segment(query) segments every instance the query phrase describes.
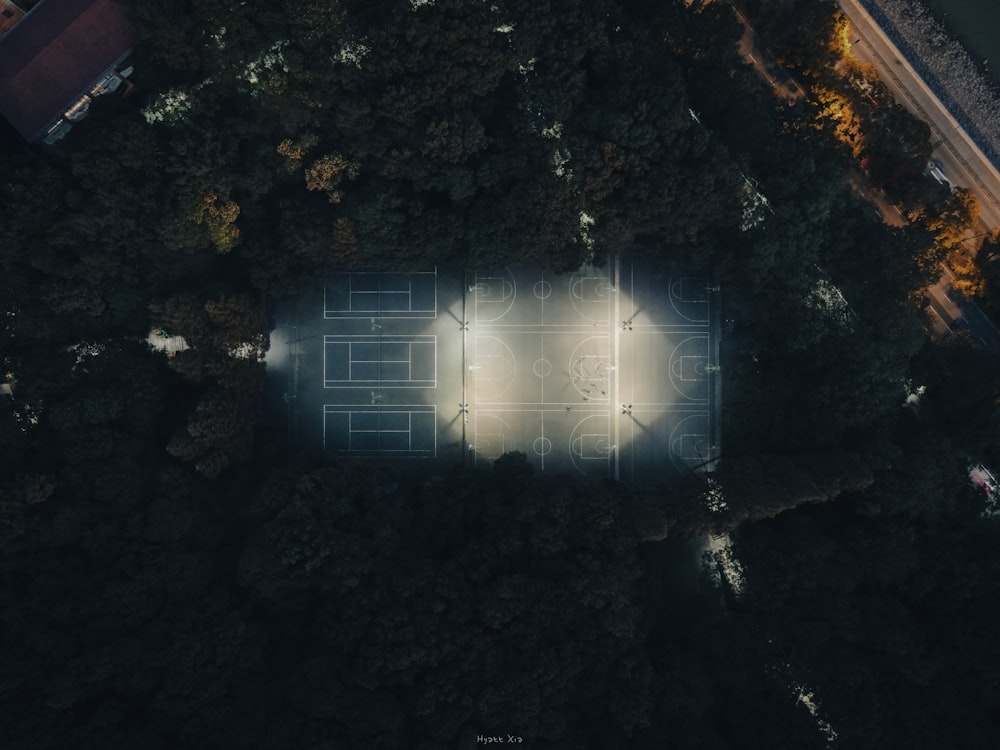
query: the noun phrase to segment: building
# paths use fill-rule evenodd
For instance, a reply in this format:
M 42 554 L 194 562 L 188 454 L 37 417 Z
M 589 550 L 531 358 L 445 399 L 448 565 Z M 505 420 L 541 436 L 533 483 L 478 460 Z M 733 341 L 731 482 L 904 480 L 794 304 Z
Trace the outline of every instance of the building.
M 124 4 L 113 0 L 42 0 L 0 36 L 0 112 L 28 142 L 52 143 L 66 135 L 74 122 L 84 118 L 94 97 L 117 90 L 132 69 L 122 67 L 132 48 L 134 33 Z M 6 0 L 0 0 L 0 18 L 6 9 L 16 6 Z
M 24 17 L 25 12 L 11 0 L 0 0 L 0 37 L 2 37 L 20 21 Z

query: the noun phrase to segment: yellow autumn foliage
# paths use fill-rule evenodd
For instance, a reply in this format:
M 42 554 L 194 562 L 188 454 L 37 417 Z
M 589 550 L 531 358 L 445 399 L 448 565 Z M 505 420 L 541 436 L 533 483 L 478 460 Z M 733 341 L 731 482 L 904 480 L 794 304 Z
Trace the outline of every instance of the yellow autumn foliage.
M 204 226 L 208 231 L 210 240 L 219 253 L 226 253 L 233 249 L 239 240 L 240 231 L 235 222 L 241 212 L 239 206 L 236 202 L 229 200 L 221 200 L 215 192 L 208 191 L 202 197 L 193 217 L 196 223 Z
M 318 142 L 318 137 L 311 133 L 307 133 L 296 140 L 288 138 L 284 139 L 277 147 L 277 152 L 284 157 L 286 170 L 290 173 L 293 173 L 301 167 L 301 162 Z
M 316 160 L 305 172 L 306 189 L 313 191 L 326 191 L 331 203 L 339 203 L 342 197 L 342 192 L 337 188 L 345 175 L 349 180 L 358 177 L 360 165 L 338 153 L 333 153 L 324 156 Z

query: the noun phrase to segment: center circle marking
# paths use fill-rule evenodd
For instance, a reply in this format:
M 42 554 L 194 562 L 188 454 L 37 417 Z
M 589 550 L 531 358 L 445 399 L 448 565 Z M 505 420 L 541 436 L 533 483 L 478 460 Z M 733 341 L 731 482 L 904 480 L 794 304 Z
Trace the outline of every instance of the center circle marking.
M 533 371 L 536 376 L 544 378 L 550 374 L 552 369 L 551 363 L 546 359 L 537 359 L 533 365 Z
M 533 290 L 536 297 L 540 299 L 546 299 L 551 295 L 552 289 L 551 285 L 548 281 L 542 280 L 535 283 Z
M 550 439 L 545 437 L 537 437 L 533 443 L 533 449 L 535 453 L 541 456 L 544 456 L 550 453 L 552 448 Z

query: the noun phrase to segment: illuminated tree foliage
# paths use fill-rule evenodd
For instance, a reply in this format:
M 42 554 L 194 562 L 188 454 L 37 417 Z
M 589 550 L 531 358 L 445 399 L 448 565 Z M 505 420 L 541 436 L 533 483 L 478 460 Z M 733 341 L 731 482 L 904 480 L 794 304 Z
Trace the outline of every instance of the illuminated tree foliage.
M 980 210 L 974 194 L 966 188 L 957 188 L 947 194 L 936 213 L 927 219 L 926 223 L 927 229 L 935 234 L 935 242 L 948 249 L 952 248 L 962 241 L 968 231 L 977 224 Z
M 261 413 L 260 399 L 264 383 L 263 355 L 267 348 L 269 324 L 266 315 L 247 295 L 224 295 L 202 302 L 192 295 L 182 295 L 151 306 L 153 323 L 168 335 L 182 336 L 190 348 L 176 353 L 169 360 L 169 365 L 187 381 L 206 387 L 185 426 L 177 428 L 166 447 L 170 454 L 193 464 L 202 475 L 213 478 L 232 464 L 250 459 L 255 428 Z

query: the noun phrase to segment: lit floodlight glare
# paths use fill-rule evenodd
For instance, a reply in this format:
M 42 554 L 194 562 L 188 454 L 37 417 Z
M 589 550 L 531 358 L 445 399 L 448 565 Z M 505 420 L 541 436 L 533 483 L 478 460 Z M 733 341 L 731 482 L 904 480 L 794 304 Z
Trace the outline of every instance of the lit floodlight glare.
M 274 371 L 287 369 L 291 347 L 291 334 L 293 329 L 280 325 L 269 333 L 269 345 L 264 355 L 265 368 Z
M 683 432 L 704 425 L 705 416 L 697 424 L 683 424 L 692 414 L 676 414 L 670 405 L 668 371 L 671 353 L 682 339 L 670 340 L 664 320 L 657 320 L 633 302 L 627 284 L 608 284 L 608 291 L 617 297 L 613 316 L 591 329 L 558 327 L 543 334 L 545 350 L 573 351 L 580 361 L 552 362 L 540 358 L 531 363 L 516 361 L 508 345 L 495 337 L 496 329 L 478 330 L 474 308 L 466 311 L 465 396 L 449 429 L 448 440 L 466 440 L 469 456 L 485 464 L 512 450 L 523 451 L 538 468 L 554 466 L 584 473 L 607 472 L 629 479 L 636 473 L 671 473 L 668 459 L 672 441 L 689 454 L 678 457 L 688 463 L 699 463 L 708 451 L 707 440 L 694 443 Z M 498 407 L 502 392 L 521 393 L 544 375 L 544 401 L 524 407 Z M 607 360 L 595 354 L 578 354 L 587 350 L 587 340 L 606 341 Z M 548 431 L 545 425 L 558 423 L 560 428 Z M 570 460 L 555 461 L 561 454 Z M 590 368 L 586 376 L 580 367 Z
M 265 361 L 277 371 L 298 371 L 297 357 L 313 356 L 304 366 L 326 371 L 317 390 L 327 404 L 354 404 L 359 416 L 349 417 L 343 405 L 324 415 L 324 446 L 339 445 L 333 431 L 353 420 L 354 439 L 368 414 L 419 415 L 422 432 L 435 431 L 436 456 L 485 466 L 511 450 L 523 452 L 536 469 L 609 476 L 627 481 L 663 478 L 708 465 L 718 449 L 710 442 L 715 372 L 707 314 L 708 284 L 695 278 L 656 282 L 648 274 L 623 263 L 624 274 L 613 264 L 558 276 L 523 268 L 435 277 L 435 311 L 421 307 L 418 315 L 361 316 L 358 300 L 370 310 L 369 288 L 374 282 L 366 276 L 341 279 L 324 294 L 325 319 L 351 322 L 321 324 L 327 344 L 312 355 L 318 333 L 281 325 L 273 332 Z M 381 432 L 378 440 L 395 442 L 406 426 Z M 423 354 L 418 361 L 416 342 L 435 354 L 432 366 Z M 299 379 L 289 374 L 288 393 L 295 394 Z

